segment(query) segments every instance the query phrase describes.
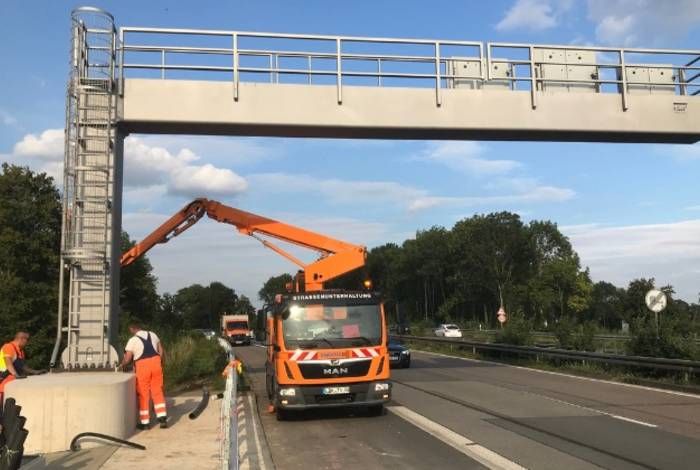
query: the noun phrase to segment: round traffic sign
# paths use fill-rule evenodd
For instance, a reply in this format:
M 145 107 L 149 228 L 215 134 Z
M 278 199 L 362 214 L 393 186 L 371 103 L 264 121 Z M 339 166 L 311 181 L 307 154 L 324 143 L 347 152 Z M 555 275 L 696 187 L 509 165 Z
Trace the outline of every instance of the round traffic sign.
M 666 308 L 667 304 L 667 297 L 665 293 L 657 289 L 652 289 L 647 292 L 645 297 L 645 301 L 648 308 L 653 312 L 658 313 L 662 311 Z
M 507 316 L 505 311 L 502 306 L 498 311 L 497 314 L 497 318 L 500 323 L 505 323 L 507 318 Z

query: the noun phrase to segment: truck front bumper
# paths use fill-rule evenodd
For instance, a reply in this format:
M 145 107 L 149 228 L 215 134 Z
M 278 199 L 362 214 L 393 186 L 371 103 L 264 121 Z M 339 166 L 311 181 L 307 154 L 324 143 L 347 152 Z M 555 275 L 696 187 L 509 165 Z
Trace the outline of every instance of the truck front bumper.
M 318 408 L 343 407 L 363 407 L 383 405 L 391 401 L 391 383 L 387 381 L 370 382 L 347 384 L 332 384 L 324 386 L 280 386 L 276 398 L 276 406 L 283 409 L 300 410 Z M 335 389 L 339 387 L 348 387 L 348 393 L 329 394 L 327 389 Z M 289 391 L 293 389 L 293 394 Z

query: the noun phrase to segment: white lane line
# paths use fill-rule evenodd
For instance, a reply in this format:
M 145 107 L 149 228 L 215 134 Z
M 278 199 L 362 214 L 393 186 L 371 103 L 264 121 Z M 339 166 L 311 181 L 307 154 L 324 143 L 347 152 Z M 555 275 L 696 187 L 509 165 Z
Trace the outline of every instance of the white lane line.
M 454 448 L 464 454 L 491 469 L 498 470 L 525 470 L 525 468 L 486 448 L 438 423 L 427 418 L 403 406 L 388 406 L 387 409 L 415 426 Z
M 251 413 L 251 421 L 253 429 L 254 440 L 255 444 L 258 463 L 261 470 L 266 470 L 265 457 L 264 459 L 263 450 L 260 441 L 259 432 L 257 424 L 257 408 L 252 398 L 252 392 L 247 395 L 249 407 L 248 408 Z
M 573 403 L 563 400 L 527 391 L 523 391 L 523 393 L 527 393 L 550 401 L 592 412 L 598 414 L 640 425 L 652 428 L 657 428 L 658 425 L 622 416 L 607 412 L 597 409 Z
M 644 426 L 652 428 L 657 428 L 658 426 L 654 424 L 649 423 L 633 419 L 618 415 L 612 414 L 604 413 L 613 418 Z
M 558 372 L 550 371 L 539 369 L 513 365 L 500 362 L 468 358 L 415 349 L 415 351 L 423 354 L 462 360 L 470 362 L 478 362 L 497 365 L 546 374 L 561 376 L 587 381 L 602 383 L 624 387 L 632 388 L 691 398 L 700 399 L 700 395 L 663 389 L 634 384 L 630 384 L 601 379 L 580 376 Z

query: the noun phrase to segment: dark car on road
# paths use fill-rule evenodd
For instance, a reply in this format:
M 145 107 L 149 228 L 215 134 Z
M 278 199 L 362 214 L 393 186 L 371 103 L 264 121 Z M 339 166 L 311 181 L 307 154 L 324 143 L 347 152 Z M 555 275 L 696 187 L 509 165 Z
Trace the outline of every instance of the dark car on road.
M 389 340 L 388 349 L 390 357 L 390 366 L 397 368 L 406 368 L 410 367 L 411 357 L 409 348 L 393 340 Z

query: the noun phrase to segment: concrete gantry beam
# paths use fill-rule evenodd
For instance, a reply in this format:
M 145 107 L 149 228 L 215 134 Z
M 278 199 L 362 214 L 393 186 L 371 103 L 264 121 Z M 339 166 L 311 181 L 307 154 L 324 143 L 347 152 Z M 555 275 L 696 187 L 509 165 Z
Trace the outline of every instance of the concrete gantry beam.
M 239 99 L 234 101 L 232 84 L 218 81 L 165 80 L 128 78 L 124 83 L 124 91 L 119 107 L 120 128 L 127 132 L 152 133 L 312 137 L 333 138 L 431 139 L 479 139 L 486 140 L 640 142 L 690 143 L 700 140 L 700 97 L 659 94 L 630 95 L 628 110 L 623 111 L 619 94 L 587 93 L 538 92 L 536 110 L 531 106 L 531 93 L 526 91 L 442 89 L 442 105 L 437 107 L 433 89 L 344 86 L 342 104 L 337 103 L 335 86 L 250 83 L 240 83 Z

